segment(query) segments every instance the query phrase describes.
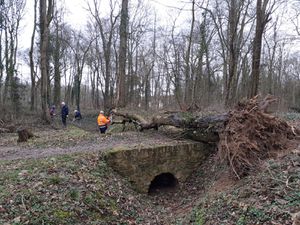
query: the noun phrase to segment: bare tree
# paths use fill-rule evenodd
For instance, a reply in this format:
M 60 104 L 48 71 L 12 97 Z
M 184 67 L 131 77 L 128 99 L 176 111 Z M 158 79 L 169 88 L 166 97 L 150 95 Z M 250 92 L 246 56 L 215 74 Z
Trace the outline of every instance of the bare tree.
M 30 68 L 31 86 L 31 104 L 30 108 L 32 112 L 34 109 L 35 103 L 35 99 L 36 81 L 36 73 L 35 69 L 34 60 L 33 56 L 35 39 L 37 14 L 37 6 L 38 0 L 34 0 L 34 17 L 33 22 L 34 24 L 32 33 L 31 38 L 31 43 L 29 52 Z
M 2 53 L 3 49 L 4 45 L 3 47 L 2 39 L 4 31 L 5 24 L 4 21 L 4 17 L 3 17 L 5 6 L 4 1 L 0 1 L 0 110 L 2 107 L 2 89 L 1 91 L 2 85 L 2 81 L 4 73 L 4 58 Z
M 192 17 L 190 31 L 188 38 L 188 44 L 187 49 L 185 55 L 185 97 L 184 95 L 185 103 L 189 106 L 192 100 L 192 84 L 193 80 L 191 77 L 191 67 L 190 62 L 192 45 L 192 41 L 194 28 L 195 20 L 195 0 L 192 0 Z
M 263 56 L 265 57 L 263 64 L 266 65 L 267 69 L 266 74 L 266 81 L 264 86 L 262 92 L 274 95 L 275 93 L 274 87 L 276 86 L 274 85 L 275 79 L 275 72 L 274 74 L 276 63 L 275 65 L 276 56 L 276 52 L 279 44 L 278 37 L 278 25 L 279 17 L 277 17 L 274 23 L 273 30 L 273 38 L 269 37 L 268 38 L 265 34 L 264 37 L 265 49 L 266 53 L 263 52 Z
M 295 2 L 293 6 L 293 12 L 292 16 L 291 21 L 295 28 L 297 35 L 300 36 L 300 11 L 299 6 L 300 8 L 300 2 L 298 1 L 299 2 Z
M 4 51 L 5 67 L 6 75 L 4 87 L 3 98 L 3 104 L 10 102 L 12 105 L 14 113 L 18 115 L 20 108 L 20 94 L 18 90 L 18 85 L 19 80 L 18 75 L 17 61 L 18 39 L 20 24 L 23 15 L 23 11 L 25 6 L 25 0 L 18 0 L 16 1 L 8 1 L 3 4 L 1 9 L 4 10 L 2 16 L 4 24 L 5 47 Z M 6 101 L 9 93 L 10 101 Z
M 84 66 L 87 59 L 87 54 L 91 45 L 93 41 L 93 38 L 90 38 L 90 40 L 86 40 L 80 31 L 77 35 L 76 31 L 73 31 L 73 42 L 69 43 L 69 47 L 70 46 L 74 56 L 75 71 L 74 78 L 74 90 L 76 105 L 77 109 L 80 110 L 81 88 L 82 75 Z
M 88 7 L 90 12 L 96 23 L 96 32 L 99 32 L 101 38 L 104 57 L 104 63 L 105 67 L 104 71 L 105 75 L 104 78 L 104 91 L 103 95 L 104 103 L 104 108 L 105 110 L 110 108 L 112 103 L 112 99 L 110 97 L 110 92 L 114 90 L 111 89 L 112 78 L 111 69 L 112 51 L 113 37 L 117 21 L 119 14 L 115 15 L 115 4 L 110 0 L 110 10 L 109 19 L 105 20 L 100 17 L 100 11 L 99 13 L 100 4 L 97 0 L 93 0 L 93 6 L 89 5 Z M 101 51 L 100 50 L 96 52 L 98 55 Z M 98 44 L 95 46 L 100 47 Z M 97 84 L 98 86 L 98 81 Z
M 127 35 L 128 23 L 128 19 L 129 21 L 128 14 L 128 0 L 122 0 L 121 18 L 120 27 L 120 37 L 119 58 L 119 71 L 117 79 L 117 90 L 116 103 L 118 107 L 125 107 L 126 105 L 126 88 L 125 83 L 126 69 L 126 65 L 127 45 L 127 41 L 128 33 Z
M 54 84 L 53 85 L 53 104 L 57 106 L 60 104 L 61 98 L 61 79 L 63 74 L 62 71 L 64 70 L 63 65 L 64 55 L 66 55 L 66 51 L 68 47 L 68 45 L 71 40 L 71 35 L 72 33 L 65 23 L 63 19 L 64 9 L 56 7 L 53 17 L 53 25 L 51 30 L 50 43 L 50 50 L 53 69 L 54 74 L 53 75 Z
M 247 37 L 245 33 L 245 26 L 253 19 L 249 15 L 249 7 L 252 1 L 246 0 L 229 0 L 221 2 L 216 0 L 215 3 L 215 11 L 211 10 L 207 7 L 200 7 L 209 13 L 213 21 L 219 38 L 220 48 L 219 52 L 223 60 L 223 66 L 224 88 L 225 95 L 224 100 L 225 105 L 228 106 L 232 105 L 235 101 L 237 93 L 237 89 L 239 78 L 238 70 L 239 66 L 242 56 L 242 50 L 246 43 Z M 228 10 L 225 11 L 226 14 L 224 14 L 224 8 Z
M 269 8 L 267 8 L 269 4 L 269 0 L 257 0 L 256 5 L 256 27 L 255 34 L 253 42 L 252 59 L 251 85 L 250 88 L 249 93 L 249 97 L 253 97 L 253 96 L 257 95 L 258 91 L 260 72 L 261 50 L 263 33 L 265 29 L 266 25 L 271 19 L 270 17 L 275 4 L 275 0 L 272 4 L 271 2 Z
M 48 112 L 48 90 L 49 76 L 47 66 L 48 55 L 47 52 L 49 41 L 49 27 L 52 19 L 54 3 L 54 0 L 40 0 L 40 25 L 39 23 L 40 31 L 40 55 L 41 59 L 40 63 L 41 77 L 41 108 L 42 112 L 41 117 L 44 121 L 49 122 L 50 122 L 50 120 Z
M 127 91 L 126 95 L 127 97 L 127 103 L 133 106 L 136 106 L 140 104 L 140 98 L 137 91 L 141 88 L 137 88 L 144 74 L 140 74 L 138 71 L 142 69 L 139 65 L 140 58 L 144 58 L 144 54 L 142 57 L 142 52 L 141 50 L 145 48 L 144 43 L 148 41 L 145 36 L 149 32 L 153 30 L 153 39 L 156 39 L 155 37 L 157 32 L 156 27 L 156 20 L 154 23 L 154 28 L 151 29 L 149 25 L 152 24 L 150 16 L 150 11 L 148 6 L 143 4 L 143 2 L 138 2 L 138 5 L 131 7 L 130 19 L 128 26 L 128 51 L 126 56 L 128 63 L 128 73 L 126 81 Z M 152 62 L 156 56 L 156 52 L 155 41 L 153 40 L 152 44 L 152 52 L 153 57 Z M 116 51 L 116 57 L 118 54 Z M 117 65 L 119 65 L 117 59 Z M 151 72 L 154 73 L 154 70 Z

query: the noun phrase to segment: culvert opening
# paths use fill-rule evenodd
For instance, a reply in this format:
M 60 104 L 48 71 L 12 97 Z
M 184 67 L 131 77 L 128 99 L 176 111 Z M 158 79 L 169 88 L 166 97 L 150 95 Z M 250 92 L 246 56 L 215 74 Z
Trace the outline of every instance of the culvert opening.
M 175 176 L 171 173 L 164 173 L 157 175 L 151 182 L 148 192 L 149 194 L 158 192 L 163 191 L 170 191 L 176 188 L 178 184 L 178 181 Z

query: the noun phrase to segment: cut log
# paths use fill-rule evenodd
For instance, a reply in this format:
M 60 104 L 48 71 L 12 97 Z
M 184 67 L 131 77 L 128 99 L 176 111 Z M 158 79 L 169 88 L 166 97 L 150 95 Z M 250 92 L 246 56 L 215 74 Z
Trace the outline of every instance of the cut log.
M 18 135 L 19 139 L 18 137 L 18 142 L 25 142 L 29 139 L 35 136 L 34 135 L 32 132 L 25 128 L 19 128 L 17 131 Z

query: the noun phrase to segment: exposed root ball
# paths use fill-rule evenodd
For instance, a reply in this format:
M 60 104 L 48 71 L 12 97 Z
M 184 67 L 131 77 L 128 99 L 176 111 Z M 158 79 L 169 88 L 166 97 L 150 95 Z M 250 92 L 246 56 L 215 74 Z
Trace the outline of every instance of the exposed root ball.
M 262 100 L 258 100 L 258 96 L 237 105 L 236 108 L 229 113 L 229 119 L 224 130 L 220 135 L 220 139 L 218 147 L 219 151 L 219 157 L 223 160 L 227 160 L 235 176 L 239 179 L 243 176 L 247 175 L 251 169 L 257 168 L 261 161 L 262 160 L 272 156 L 275 152 L 287 148 L 288 144 L 291 139 L 294 139 L 297 131 L 283 120 L 267 113 L 267 107 L 273 102 L 277 100 L 273 97 L 269 96 Z

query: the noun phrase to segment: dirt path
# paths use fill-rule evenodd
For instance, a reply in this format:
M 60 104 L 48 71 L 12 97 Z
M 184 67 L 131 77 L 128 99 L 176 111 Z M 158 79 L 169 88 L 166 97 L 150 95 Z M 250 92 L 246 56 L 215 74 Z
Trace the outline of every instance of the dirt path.
M 97 134 L 93 134 L 87 138 L 89 140 L 80 140 L 76 143 L 74 143 L 73 138 L 70 138 L 70 143 L 64 143 L 64 145 L 59 146 L 55 146 L 55 140 L 50 147 L 47 147 L 48 144 L 46 140 L 42 146 L 23 144 L 16 144 L 6 143 L 0 140 L 0 160 L 11 160 L 20 159 L 37 158 L 46 157 L 65 154 L 70 154 L 78 152 L 93 152 L 102 151 L 116 147 L 121 146 L 125 147 L 150 146 L 160 144 L 165 144 L 177 142 L 176 140 L 169 138 L 158 133 L 147 132 L 143 133 L 133 132 L 128 132 L 122 133 L 101 136 Z M 16 142 L 15 137 L 12 141 Z
M 99 145 L 92 144 L 90 145 L 78 146 L 67 148 L 61 148 L 59 147 L 55 148 L 49 147 L 51 148 L 38 148 L 24 149 L 21 147 L 7 147 L 1 148 L 0 155 L 0 160 L 10 160 L 21 159 L 36 158 L 47 157 L 57 155 L 68 154 L 78 152 L 91 152 L 99 150 Z

